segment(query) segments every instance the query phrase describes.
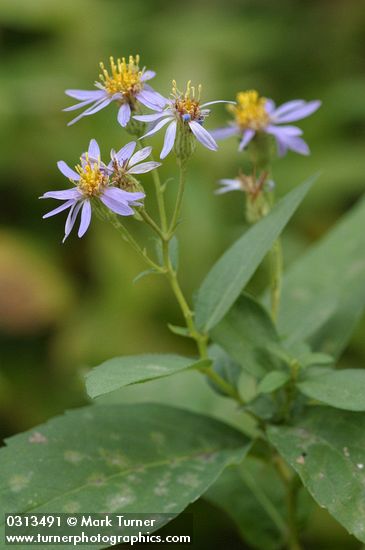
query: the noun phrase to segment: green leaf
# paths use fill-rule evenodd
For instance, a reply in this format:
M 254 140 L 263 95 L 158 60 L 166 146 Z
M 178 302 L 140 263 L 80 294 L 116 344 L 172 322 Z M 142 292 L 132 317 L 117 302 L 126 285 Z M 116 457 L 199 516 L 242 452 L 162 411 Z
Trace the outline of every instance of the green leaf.
M 285 497 L 285 488 L 272 465 L 252 457 L 247 457 L 240 465 L 227 468 L 213 485 L 209 489 L 204 497 L 209 501 L 226 512 L 233 520 L 237 526 L 243 540 L 252 547 L 262 550 L 274 550 L 283 548 L 287 535 Z M 305 501 L 300 494 L 300 516 L 304 515 Z
M 169 254 L 172 266 L 175 271 L 179 270 L 178 269 L 179 259 L 179 244 L 176 235 L 174 236 L 173 236 L 169 243 Z
M 225 252 L 212 268 L 203 282 L 197 294 L 195 312 L 196 310 L 196 320 L 198 328 L 203 331 L 209 331 L 221 320 L 236 300 L 283 229 L 286 225 L 313 183 L 314 177 L 296 188 L 277 203 L 269 215 L 253 226 Z
M 230 383 L 232 386 L 237 387 L 238 380 L 242 369 L 222 348 L 215 344 L 209 346 L 209 357 L 212 361 L 212 369 L 219 374 L 221 378 Z M 217 384 L 208 378 L 208 383 L 218 394 L 226 396 L 226 395 Z
M 365 369 L 343 369 L 341 370 L 332 370 L 316 376 L 309 376 L 297 384 L 300 391 L 306 396 L 336 408 L 354 411 L 365 411 Z
M 186 337 L 190 338 L 190 331 L 185 327 L 183 327 L 175 325 L 168 323 L 168 327 L 172 333 L 173 333 L 179 336 Z
M 71 411 L 32 430 L 8 439 L 6 447 L 0 450 L 0 482 L 2 489 L 0 499 L 0 508 L 10 513 L 39 512 L 100 512 L 149 513 L 180 513 L 191 502 L 197 499 L 212 484 L 227 465 L 241 461 L 249 447 L 249 440 L 236 430 L 221 422 L 205 416 L 168 406 L 135 404 L 128 405 L 91 406 Z
M 318 366 L 323 365 L 325 366 L 334 364 L 334 358 L 328 354 L 320 353 L 305 353 L 304 355 L 300 355 L 297 359 L 301 366 L 301 367 L 306 368 L 313 366 Z
M 288 463 L 296 470 L 308 490 L 321 507 L 325 508 L 353 535 L 365 543 L 365 415 L 357 413 L 340 411 L 325 407 L 315 407 L 307 411 L 293 427 L 279 426 L 271 426 L 268 430 L 268 435 L 271 442 Z
M 136 283 L 143 278 L 149 275 L 160 275 L 160 272 L 159 272 L 154 269 L 149 269 L 141 272 L 133 279 L 133 283 L 135 284 Z
M 280 358 L 275 357 L 270 353 L 264 353 L 270 346 L 279 346 L 280 341 L 272 321 L 264 307 L 253 298 L 244 293 L 236 302 L 224 318 L 211 332 L 212 339 L 217 343 L 236 361 L 247 371 L 254 376 L 259 378 L 263 376 L 277 364 L 281 362 Z
M 257 382 L 256 378 L 247 372 L 241 369 L 240 375 L 237 382 L 237 388 L 238 392 L 244 403 L 249 403 L 257 397 Z
M 179 245 L 177 237 L 173 236 L 169 243 L 168 248 L 170 260 L 173 268 L 176 272 L 178 270 L 179 254 Z M 156 254 L 158 261 L 161 265 L 164 265 L 163 251 L 162 244 L 161 240 L 155 239 Z
M 92 369 L 86 376 L 86 387 L 88 395 L 92 398 L 108 393 L 126 386 L 172 375 L 187 369 L 198 366 L 203 363 L 194 359 L 170 354 L 163 355 L 155 354 L 147 354 L 149 355 L 129 356 L 122 356 L 113 358 Z
M 261 380 L 258 386 L 258 393 L 270 393 L 278 389 L 284 385 L 290 378 L 289 372 L 279 371 L 271 371 Z
M 365 303 L 365 233 L 364 228 L 365 200 L 362 200 L 335 228 L 289 269 L 284 281 L 278 323 L 279 333 L 285 335 L 289 343 L 305 340 L 311 344 L 313 349 L 337 356 L 341 353 L 364 309 Z

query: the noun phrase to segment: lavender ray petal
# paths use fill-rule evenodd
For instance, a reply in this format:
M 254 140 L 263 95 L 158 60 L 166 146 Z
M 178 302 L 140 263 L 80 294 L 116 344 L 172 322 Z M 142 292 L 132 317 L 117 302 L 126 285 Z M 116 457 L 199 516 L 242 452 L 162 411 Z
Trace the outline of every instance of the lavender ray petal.
M 67 89 L 69 90 L 65 90 L 65 94 L 75 99 L 82 101 L 86 100 L 90 100 L 95 101 L 104 97 L 108 94 L 107 93 L 104 89 L 102 90 L 87 90 Z
M 303 131 L 299 128 L 295 126 L 277 126 L 273 124 L 269 124 L 265 129 L 266 132 L 275 135 L 277 134 L 291 136 L 299 136 L 303 134 Z
M 142 192 L 130 192 L 114 187 L 109 187 L 104 190 L 103 195 L 112 200 L 126 204 L 131 203 L 131 202 L 145 198 L 145 194 Z
M 57 161 L 57 166 L 60 171 L 63 175 L 69 179 L 77 181 L 80 179 L 80 175 L 74 170 L 69 167 L 65 161 Z
M 162 165 L 160 164 L 162 163 L 152 161 L 148 161 L 150 162 L 141 163 L 132 167 L 128 169 L 128 173 L 131 174 L 139 174 L 146 173 Z
M 136 146 L 136 142 L 132 141 L 127 144 L 120 149 L 114 156 L 118 162 L 119 163 L 121 164 L 130 159 L 130 158 L 133 154 Z
M 141 81 L 144 82 L 153 78 L 156 76 L 156 72 L 151 70 L 146 70 L 143 74 L 141 78 Z
M 270 115 L 274 112 L 276 107 L 275 102 L 271 99 L 270 98 L 266 98 L 265 104 L 265 108 L 266 112 Z
M 124 203 L 118 202 L 112 199 L 105 195 L 105 193 L 99 197 L 105 206 L 106 206 L 111 210 L 116 213 L 120 215 L 126 216 L 133 215 L 134 213 L 133 209 L 131 207 Z
M 163 159 L 169 154 L 174 145 L 175 139 L 176 138 L 177 122 L 174 120 L 168 127 L 166 131 L 164 141 L 163 148 L 160 154 L 160 158 Z
M 68 123 L 68 127 L 72 125 L 85 116 L 89 116 L 94 114 L 109 105 L 112 100 L 110 99 L 112 98 L 108 98 L 104 99 L 101 99 L 88 109 L 79 115 Z
M 157 92 L 152 89 L 146 89 L 146 87 L 136 95 L 137 100 L 147 107 L 153 110 L 160 110 L 164 108 L 168 101 L 167 99 Z
M 232 104 L 236 105 L 236 101 L 226 100 L 215 100 L 217 101 L 213 101 L 207 102 L 201 105 L 201 108 L 203 108 L 210 105 L 221 103 Z
M 150 130 L 145 134 L 141 137 L 144 138 L 150 136 L 156 133 L 157 132 L 164 126 L 170 122 L 171 122 L 175 119 L 171 116 L 168 116 L 159 122 Z
M 161 111 L 161 112 L 153 114 L 143 115 L 137 115 L 133 116 L 133 118 L 139 121 L 146 122 L 152 122 L 157 120 L 167 115 L 165 111 Z
M 278 116 L 285 115 L 302 106 L 306 104 L 305 100 L 290 100 L 292 101 L 286 102 L 280 106 L 272 113 L 275 118 Z
M 119 123 L 122 127 L 126 127 L 129 122 L 131 116 L 131 112 L 130 105 L 127 103 L 123 103 L 118 112 L 118 116 L 117 118 Z
M 69 189 L 57 191 L 50 191 L 43 194 L 40 198 L 42 199 L 46 199 L 50 198 L 60 200 L 68 200 L 72 199 L 75 200 L 79 199 L 81 195 L 78 189 L 76 188 L 71 188 L 73 189 Z
M 197 139 L 199 141 L 207 148 L 214 151 L 218 150 L 218 146 L 214 139 L 207 130 L 204 129 L 199 123 L 195 121 L 189 122 L 189 126 L 193 133 Z
M 287 148 L 293 151 L 303 155 L 308 155 L 310 154 L 310 150 L 308 145 L 302 138 L 294 136 L 295 137 L 289 137 L 286 143 Z
M 241 185 L 240 182 L 236 179 L 222 179 L 217 183 L 222 186 L 214 192 L 216 193 L 214 194 L 224 194 L 228 192 L 237 190 L 242 191 Z
M 66 242 L 65 241 L 69 235 L 74 225 L 79 211 L 82 206 L 82 202 L 81 200 L 74 203 L 69 212 L 68 216 L 66 220 L 65 229 L 65 235 L 62 242 Z
M 89 144 L 88 153 L 89 159 L 92 161 L 96 161 L 97 163 L 99 159 L 100 161 L 100 149 L 98 144 L 96 140 L 95 139 L 91 139 Z
M 319 109 L 321 105 L 321 101 L 316 100 L 307 103 L 294 109 L 286 114 L 279 115 L 276 113 L 274 113 L 276 123 L 277 122 L 283 123 L 294 122 L 300 120 L 309 116 Z
M 75 199 L 72 199 L 65 202 L 61 205 L 54 209 L 46 213 L 42 218 L 45 219 L 54 216 L 70 207 L 75 203 Z
M 80 224 L 78 232 L 78 237 L 81 238 L 86 232 L 90 224 L 91 220 L 91 216 L 92 212 L 91 205 L 89 200 L 85 200 L 82 207 Z
M 235 135 L 239 135 L 239 128 L 236 126 L 227 126 L 229 127 L 224 127 L 215 129 L 210 131 L 210 133 L 213 137 L 214 138 L 220 140 L 226 139 Z
M 151 154 L 152 149 L 151 145 L 143 148 L 139 151 L 134 154 L 130 159 L 128 164 L 129 166 L 130 167 L 144 160 Z
M 245 131 L 244 132 L 242 138 L 239 145 L 239 151 L 243 151 L 254 137 L 256 132 L 253 130 L 249 129 Z
M 92 103 L 94 103 L 94 99 L 90 99 L 78 103 L 71 106 L 63 109 L 64 112 L 68 112 L 80 109 L 81 108 L 91 104 Z

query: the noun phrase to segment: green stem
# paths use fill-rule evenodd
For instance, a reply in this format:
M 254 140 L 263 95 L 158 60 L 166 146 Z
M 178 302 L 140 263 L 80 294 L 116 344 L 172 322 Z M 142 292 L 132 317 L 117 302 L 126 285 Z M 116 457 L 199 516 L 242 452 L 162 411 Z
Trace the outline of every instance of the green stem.
M 270 265 L 271 281 L 271 312 L 273 321 L 276 322 L 277 320 L 279 310 L 281 294 L 282 280 L 283 258 L 281 242 L 280 239 L 277 239 L 274 244 L 270 253 L 270 259 L 271 267 Z
M 174 212 L 169 231 L 166 231 L 168 227 L 163 192 L 159 176 L 155 169 L 152 173 L 154 178 L 157 202 L 158 204 L 161 222 L 161 229 L 149 215 L 144 208 L 140 209 L 139 213 L 142 218 L 157 233 L 161 240 L 163 255 L 163 265 L 156 264 L 148 255 L 146 251 L 142 249 L 126 228 L 116 216 L 110 216 L 109 218 L 114 227 L 122 234 L 122 236 L 145 261 L 155 270 L 166 275 L 175 296 L 182 312 L 190 335 L 196 343 L 199 353 L 200 359 L 208 359 L 207 342 L 208 344 L 208 336 L 198 331 L 195 325 L 193 312 L 190 308 L 180 286 L 176 272 L 172 265 L 169 254 L 169 242 L 173 236 L 175 231 L 181 207 L 185 184 L 186 170 L 184 164 L 181 164 L 180 179 L 180 183 Z M 229 396 L 235 399 L 238 403 L 242 404 L 242 400 L 234 386 L 225 380 L 217 373 L 209 367 L 204 366 L 197 369 L 211 379 L 225 393 Z
M 279 475 L 282 480 L 286 490 L 287 523 L 287 544 L 288 550 L 302 550 L 299 540 L 299 536 L 297 522 L 297 500 L 298 490 L 300 486 L 297 475 L 293 474 L 281 457 L 275 454 L 274 459 L 274 463 Z
M 174 232 L 179 219 L 185 187 L 186 179 L 186 163 L 180 160 L 180 172 L 178 192 L 175 206 L 172 218 L 169 229 L 169 235 L 173 235 Z
M 287 488 L 287 496 L 286 500 L 287 502 L 288 524 L 288 550 L 301 550 L 301 546 L 299 540 L 297 521 L 297 500 L 298 486 L 294 478 Z
M 144 208 L 139 209 L 139 213 L 142 218 L 157 234 L 160 238 L 161 240 L 165 240 L 166 238 L 164 234 L 156 223 L 147 212 Z
M 110 220 L 115 229 L 117 229 L 121 234 L 124 240 L 126 240 L 138 254 L 138 255 L 142 257 L 145 262 L 152 268 L 158 272 L 164 273 L 164 269 L 150 258 L 147 253 L 146 250 L 141 248 L 138 243 L 130 233 L 126 227 L 120 222 L 119 218 L 110 215 Z
M 167 218 L 165 204 L 163 195 L 163 191 L 159 174 L 157 169 L 152 170 L 152 176 L 155 188 L 155 192 L 156 196 L 159 213 L 162 233 L 166 234 L 168 225 L 167 222 Z M 139 140 L 139 144 L 141 148 L 145 146 L 144 145 L 143 140 Z M 151 153 L 151 160 L 154 161 L 153 155 Z
M 280 533 L 285 537 L 287 534 L 287 527 L 286 523 L 274 504 L 273 503 L 262 490 L 252 475 L 247 470 L 242 467 L 239 471 L 240 476 L 244 482 L 255 496 L 257 500 L 261 505 L 273 522 L 277 527 Z

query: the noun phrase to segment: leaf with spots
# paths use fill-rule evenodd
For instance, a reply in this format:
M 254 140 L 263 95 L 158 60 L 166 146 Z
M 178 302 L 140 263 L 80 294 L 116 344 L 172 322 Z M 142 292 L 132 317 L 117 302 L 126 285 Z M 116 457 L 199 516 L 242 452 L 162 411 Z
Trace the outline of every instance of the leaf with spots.
M 327 509 L 347 530 L 365 543 L 365 415 L 360 413 L 348 412 L 325 407 L 313 407 L 302 414 L 300 419 L 292 426 L 271 426 L 268 431 L 268 436 L 271 442 L 287 462 L 296 470 L 305 486 L 320 506 Z
M 324 352 L 336 357 L 340 355 L 351 335 L 356 324 L 362 315 L 365 307 L 365 233 L 364 228 L 365 198 L 348 213 L 319 243 L 315 245 L 289 269 L 284 279 L 278 323 L 278 330 L 291 344 L 306 340 L 314 350 Z
M 105 362 L 91 370 L 86 376 L 86 386 L 88 395 L 92 398 L 94 398 L 132 384 L 140 383 L 172 375 L 188 369 L 203 365 L 203 362 L 191 358 L 170 354 L 161 355 L 157 354 L 148 354 L 148 355 L 116 357 Z
M 240 462 L 249 448 L 249 440 L 240 432 L 215 419 L 169 406 L 150 404 L 91 406 L 70 411 L 63 416 L 55 418 L 33 430 L 8 439 L 6 447 L 0 450 L 0 480 L 1 486 L 0 509 L 10 512 L 84 512 L 165 513 L 178 514 L 190 503 L 203 494 L 227 465 Z

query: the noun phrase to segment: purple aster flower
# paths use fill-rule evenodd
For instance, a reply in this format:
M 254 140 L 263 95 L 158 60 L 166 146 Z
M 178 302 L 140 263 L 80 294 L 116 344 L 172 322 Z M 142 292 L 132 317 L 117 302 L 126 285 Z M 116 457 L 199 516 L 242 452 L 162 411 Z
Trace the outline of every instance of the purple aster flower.
M 99 200 L 112 211 L 123 216 L 129 216 L 134 214 L 133 206 L 141 206 L 137 201 L 145 197 L 144 192 L 130 192 L 118 187 L 113 183 L 109 168 L 100 160 L 100 149 L 95 139 L 90 141 L 88 152 L 81 155 L 80 164 L 73 170 L 63 161 L 59 161 L 57 165 L 62 174 L 74 184 L 73 188 L 64 190 L 47 192 L 39 198 L 52 198 L 63 201 L 61 205 L 44 215 L 43 218 L 48 218 L 68 209 L 70 209 L 66 220 L 64 242 L 70 233 L 80 212 L 81 216 L 78 234 L 80 238 L 85 234 L 91 222 L 93 200 Z M 123 148 L 118 154 L 122 158 L 131 151 L 133 152 L 136 143 L 132 142 Z M 132 168 L 137 168 L 136 164 L 140 159 L 136 158 Z M 140 173 L 149 170 L 144 167 Z M 123 149 L 128 152 L 122 154 Z
M 131 119 L 131 112 L 136 110 L 138 102 L 152 109 L 159 109 L 163 108 L 167 100 L 145 82 L 155 77 L 155 72 L 139 68 L 139 56 L 134 57 L 130 56 L 127 64 L 125 57 L 115 63 L 113 57 L 110 57 L 110 75 L 103 63 L 99 63 L 103 74 L 100 74 L 100 82 L 95 83 L 96 90 L 65 90 L 67 95 L 78 100 L 78 103 L 63 110 L 66 111 L 71 111 L 86 107 L 87 109 L 67 124 L 72 125 L 83 117 L 94 114 L 110 104 L 111 102 L 116 101 L 120 107 L 118 113 L 118 121 L 124 128 Z
M 301 100 L 290 101 L 277 108 L 272 100 L 260 97 L 256 91 L 250 91 L 237 93 L 237 105 L 228 107 L 236 119 L 226 127 L 214 130 L 210 133 L 217 139 L 224 139 L 236 135 L 240 137 L 239 151 L 245 149 L 257 133 L 261 132 L 273 135 L 277 144 L 279 156 L 284 156 L 288 149 L 304 155 L 309 154 L 309 148 L 306 142 L 300 137 L 303 132 L 299 127 L 285 124 L 305 118 L 315 112 L 320 107 L 321 102 L 317 100 L 308 102 Z
M 233 191 L 239 191 L 244 192 L 249 195 L 254 199 L 263 191 L 271 191 L 275 186 L 273 179 L 267 179 L 268 176 L 268 172 L 263 172 L 258 179 L 253 175 L 248 175 L 241 173 L 234 179 L 222 179 L 218 181 L 219 187 L 214 193 L 218 195 L 227 193 Z
M 142 162 L 151 154 L 152 147 L 148 146 L 141 149 L 134 153 L 137 143 L 133 141 L 123 147 L 116 153 L 113 149 L 111 152 L 111 160 L 108 165 L 103 164 L 101 168 L 109 177 L 113 185 L 126 191 L 133 191 L 140 188 L 138 181 L 135 179 L 134 175 L 139 174 L 146 173 L 159 167 L 161 163 L 153 161 Z
M 156 123 L 151 130 L 146 133 L 143 138 L 153 135 L 168 124 L 166 131 L 163 148 L 160 155 L 161 159 L 165 158 L 171 151 L 175 143 L 176 138 L 180 136 L 193 136 L 207 148 L 214 151 L 218 148 L 217 144 L 211 135 L 203 126 L 204 122 L 210 111 L 207 106 L 218 103 L 235 103 L 227 101 L 216 101 L 200 104 L 200 100 L 201 86 L 198 87 L 198 94 L 195 93 L 195 88 L 191 86 L 191 81 L 188 82 L 185 94 L 177 89 L 176 82 L 173 81 L 172 99 L 168 100 L 164 109 L 158 108 L 151 108 L 159 112 L 154 114 L 142 115 L 137 115 L 133 117 L 139 121 Z

